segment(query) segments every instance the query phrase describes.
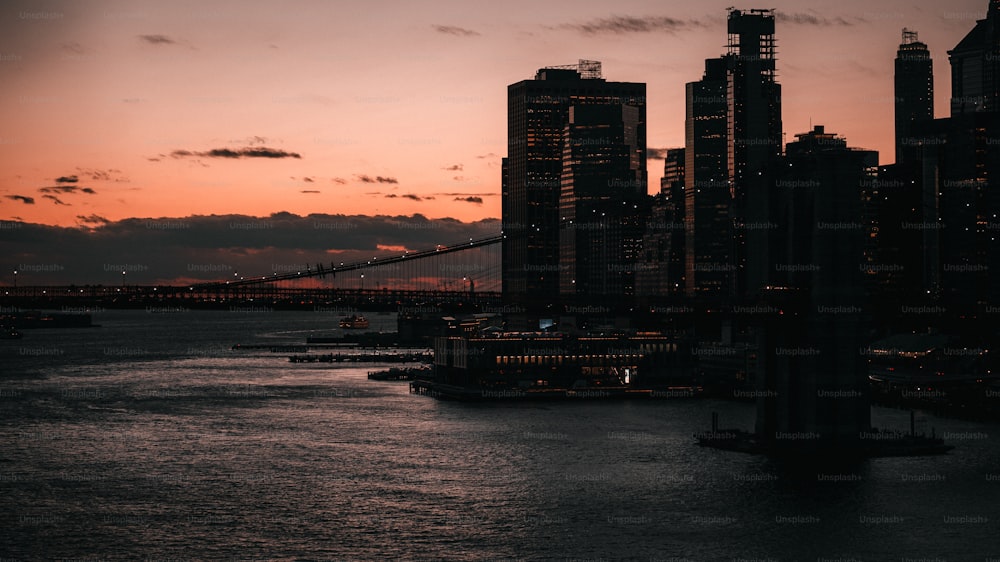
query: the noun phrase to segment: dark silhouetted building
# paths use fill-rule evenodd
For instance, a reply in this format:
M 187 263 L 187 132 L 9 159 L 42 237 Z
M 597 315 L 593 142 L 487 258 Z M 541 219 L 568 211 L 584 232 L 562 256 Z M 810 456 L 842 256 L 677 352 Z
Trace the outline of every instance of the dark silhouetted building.
M 508 153 L 502 203 L 503 239 L 503 290 L 505 302 L 531 310 L 539 310 L 558 302 L 560 282 L 559 202 L 565 150 L 565 133 L 571 108 L 593 104 L 629 106 L 637 110 L 636 121 L 642 129 L 642 153 L 635 157 L 645 158 L 646 85 L 641 83 L 606 82 L 602 77 L 600 62 L 580 61 L 579 65 L 543 68 L 534 77 L 508 86 Z
M 975 26 L 949 54 L 952 73 L 952 88 L 951 113 L 953 117 L 964 114 L 988 111 L 1000 111 L 1000 76 L 997 71 L 1000 61 L 1000 0 L 990 0 L 986 18 L 977 21 Z
M 570 106 L 564 133 L 559 218 L 560 251 L 558 264 L 563 302 L 578 304 L 625 304 L 635 298 L 636 276 L 648 208 L 647 197 L 645 126 L 639 107 L 625 104 L 575 104 Z
M 769 187 L 774 180 L 767 172 L 782 153 L 781 88 L 776 79 L 775 11 L 757 9 L 745 11 L 730 9 L 728 20 L 729 43 L 726 58 L 729 64 L 727 94 L 728 113 L 729 179 L 732 192 L 732 215 L 734 231 L 735 285 L 730 288 L 730 296 L 736 299 L 755 298 L 759 288 L 765 285 L 768 274 L 768 229 L 758 227 L 766 222 L 769 205 Z
M 728 173 L 729 141 L 727 83 L 728 63 L 725 57 L 705 60 L 705 72 L 702 80 L 686 84 L 686 129 L 684 206 L 685 242 L 685 292 L 692 296 L 706 295 L 716 297 L 727 294 L 732 282 L 734 266 L 732 256 L 733 237 L 730 213 L 731 197 Z
M 797 141 L 788 144 L 773 191 L 770 219 L 777 227 L 772 229 L 768 285 L 759 292 L 763 305 L 770 308 L 764 328 L 759 331 L 759 401 L 757 435 L 776 448 L 851 446 L 871 426 L 866 359 L 859 351 L 865 343 L 866 299 L 863 275 L 866 226 L 862 221 L 864 184 L 873 178 L 878 164 L 878 152 L 848 148 L 846 141 L 817 126 L 812 132 L 796 135 Z
M 902 43 L 899 47 L 895 61 L 895 128 L 896 164 L 919 161 L 920 155 L 920 136 L 915 134 L 914 124 L 924 121 L 932 120 L 934 116 L 933 105 L 934 96 L 933 62 L 927 45 L 919 41 L 917 32 L 904 29 L 902 33 Z

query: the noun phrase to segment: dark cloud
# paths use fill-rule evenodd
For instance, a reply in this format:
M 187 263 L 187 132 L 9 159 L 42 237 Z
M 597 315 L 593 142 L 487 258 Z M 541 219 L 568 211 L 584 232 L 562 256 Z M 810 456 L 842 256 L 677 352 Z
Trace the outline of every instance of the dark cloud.
M 137 37 L 142 41 L 154 45 L 174 45 L 178 43 L 168 36 L 160 34 L 144 34 Z
M 482 205 L 483 201 L 482 197 L 474 196 L 468 196 L 466 197 L 458 197 L 454 198 L 454 201 L 460 201 Z
M 106 169 L 77 168 L 78 172 L 93 181 L 105 181 L 119 183 L 129 183 L 130 181 L 128 177 L 124 176 L 121 170 L 112 168 Z
M 450 171 L 463 171 L 463 165 L 461 164 L 454 164 L 456 165 L 449 166 L 442 168 L 443 170 Z
M 397 184 L 399 183 L 397 179 L 392 177 L 386 177 L 380 176 L 372 177 L 366 174 L 359 174 L 354 176 L 363 183 L 372 183 L 393 184 Z
M 171 152 L 171 156 L 175 158 L 197 157 L 238 159 L 241 158 L 270 158 L 274 159 L 285 158 L 293 158 L 300 159 L 301 155 L 297 153 L 265 147 L 247 147 L 238 149 L 222 148 L 213 149 L 206 151 L 194 151 L 179 149 Z
M 69 176 L 62 176 L 55 179 L 55 183 L 78 183 L 78 175 L 71 175 Z
M 318 194 L 322 192 L 318 190 L 317 190 L 300 190 L 300 193 L 307 194 Z
M 57 185 L 59 186 L 43 187 L 38 189 L 39 193 L 59 194 L 57 193 L 68 194 L 77 193 L 96 194 L 96 191 L 88 187 L 81 187 L 74 185 Z
M 339 178 L 334 178 L 331 180 L 335 183 L 342 184 L 342 185 L 347 183 L 347 181 L 345 179 L 341 178 L 337 177 Z
M 660 160 L 665 159 L 668 149 L 664 148 L 647 148 L 646 159 Z
M 432 25 L 432 28 L 437 32 L 450 35 L 466 37 L 477 36 L 482 35 L 478 32 L 470 29 L 449 25 Z
M 54 195 L 49 194 L 45 195 L 42 195 L 42 198 L 44 198 L 52 200 L 54 204 L 59 205 L 66 206 L 70 206 L 72 205 L 66 203 L 61 200 L 56 196 Z
M 775 15 L 777 22 L 783 24 L 802 25 L 828 27 L 835 26 L 852 26 L 865 21 L 863 18 L 855 17 L 848 19 L 840 16 L 831 18 L 810 13 L 795 12 L 791 13 L 787 13 L 778 11 Z
M 48 273 L 27 282 L 42 284 L 121 283 L 120 276 L 106 270 L 108 263 L 145 265 L 147 270 L 130 274 L 130 283 L 185 283 L 195 280 L 211 281 L 227 276 L 216 267 L 209 271 L 191 265 L 227 265 L 242 275 L 271 275 L 275 264 L 311 263 L 335 261 L 348 263 L 391 254 L 378 247 L 399 246 L 414 250 L 427 249 L 500 233 L 500 221 L 495 219 L 464 223 L 454 219 L 430 219 L 421 215 L 403 216 L 376 216 L 317 214 L 302 216 L 286 213 L 277 213 L 269 216 L 221 215 L 169 218 L 134 218 L 114 222 L 97 215 L 79 215 L 75 226 L 58 226 L 24 223 L 19 228 L 0 230 L 0 252 L 12 263 L 58 263 L 66 269 L 61 273 Z M 472 250 L 462 253 L 473 263 L 480 263 L 482 255 Z
M 310 177 L 304 177 L 301 179 L 305 182 L 312 183 L 314 182 L 314 179 Z
M 431 200 L 436 199 L 432 196 L 420 196 L 416 194 L 411 193 L 398 195 L 393 193 L 389 193 L 384 195 L 385 198 L 406 198 L 415 201 L 419 202 L 425 200 Z
M 605 34 L 619 34 L 660 32 L 673 33 L 691 28 L 702 27 L 704 24 L 698 20 L 688 20 L 678 19 L 667 16 L 650 16 L 646 17 L 614 15 L 606 18 L 600 18 L 583 23 L 563 24 L 558 27 L 577 31 L 588 35 Z
M 20 195 L 5 195 L 4 197 L 11 200 L 20 201 L 25 204 L 35 204 L 35 199 L 32 197 Z
M 492 197 L 500 195 L 498 193 L 478 192 L 480 193 L 460 192 L 446 192 L 444 193 L 435 193 L 435 195 L 445 196 L 450 197 L 466 197 L 470 196 L 477 197 Z
M 491 152 L 484 155 L 477 155 L 476 157 L 479 159 L 496 158 L 500 157 L 500 156 L 494 153 Z
M 111 221 L 104 217 L 94 214 L 84 216 L 86 215 L 77 215 L 76 217 L 79 222 L 84 224 L 91 225 L 100 225 L 109 224 Z

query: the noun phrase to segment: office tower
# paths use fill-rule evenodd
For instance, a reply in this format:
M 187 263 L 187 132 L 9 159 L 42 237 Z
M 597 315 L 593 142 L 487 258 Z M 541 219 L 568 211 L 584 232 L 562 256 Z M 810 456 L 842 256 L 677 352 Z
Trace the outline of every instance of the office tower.
M 867 228 L 862 222 L 862 187 L 873 178 L 878 164 L 878 152 L 848 148 L 846 141 L 818 127 L 789 144 L 773 189 L 771 219 L 777 226 L 770 253 L 772 261 L 769 287 L 762 291 L 766 303 L 775 308 L 765 329 L 760 331 L 760 372 L 757 378 L 761 390 L 757 426 L 758 435 L 776 448 L 839 445 L 849 446 L 870 427 L 866 360 L 859 352 L 865 342 L 865 295 L 863 275 L 864 249 Z
M 558 265 L 563 301 L 584 304 L 627 304 L 635 294 L 636 273 L 644 230 L 646 205 L 645 124 L 640 118 L 640 107 L 623 104 L 574 104 L 569 107 L 568 119 L 564 130 L 559 218 L 560 251 Z
M 686 148 L 681 148 L 667 149 L 664 168 L 664 175 L 661 180 L 661 194 L 665 197 L 666 212 L 664 228 L 668 236 L 669 241 L 668 252 L 667 283 L 668 293 L 678 293 L 684 291 L 685 257 L 685 195 L 686 173 Z
M 727 60 L 723 58 L 705 60 L 705 71 L 702 80 L 686 84 L 684 225 L 685 223 L 685 290 L 688 295 L 717 297 L 727 293 L 733 276 L 732 249 L 732 225 L 730 215 L 731 196 L 727 168 L 729 144 L 727 90 Z
M 726 58 L 729 64 L 727 76 L 728 142 L 728 168 L 732 197 L 732 216 L 734 232 L 735 283 L 730 289 L 730 296 L 736 299 L 755 298 L 758 290 L 765 285 L 768 274 L 768 231 L 758 227 L 765 223 L 770 203 L 768 199 L 769 186 L 774 180 L 767 174 L 782 151 L 781 87 L 776 80 L 775 11 L 758 9 L 746 11 L 730 9 L 728 20 L 729 43 Z
M 504 227 L 503 254 L 504 301 L 536 311 L 559 302 L 559 203 L 563 165 L 565 129 L 569 119 L 570 108 L 593 104 L 631 106 L 637 110 L 636 122 L 641 129 L 642 147 L 635 157 L 645 162 L 646 85 L 642 83 L 607 82 L 601 75 L 600 62 L 582 60 L 578 65 L 541 68 L 532 79 L 508 85 L 508 148 L 506 184 L 502 202 Z
M 952 88 L 951 113 L 953 117 L 964 114 L 986 111 L 1000 111 L 1000 30 L 1000 0 L 990 0 L 986 18 L 977 21 L 975 26 L 954 49 L 948 52 L 952 71 Z
M 974 307 L 993 306 L 1000 298 L 1000 243 L 996 236 L 998 216 L 1000 212 L 1000 191 L 995 188 L 1000 179 L 1000 1 L 991 0 L 987 13 L 949 54 L 952 73 L 951 117 L 948 123 L 947 144 L 942 148 L 940 193 L 943 228 L 941 234 L 942 273 L 941 278 L 943 297 L 953 306 L 967 311 Z
M 914 123 L 933 120 L 933 63 L 927 45 L 919 41 L 917 32 L 903 29 L 902 40 L 895 61 L 895 130 L 896 164 L 919 161 L 921 140 L 914 130 Z

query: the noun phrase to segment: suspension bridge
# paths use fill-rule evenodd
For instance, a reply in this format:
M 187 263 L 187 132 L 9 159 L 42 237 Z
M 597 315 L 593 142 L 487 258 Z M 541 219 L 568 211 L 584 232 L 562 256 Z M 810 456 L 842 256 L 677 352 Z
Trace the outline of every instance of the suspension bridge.
M 317 262 L 281 271 L 260 272 L 256 275 L 241 275 L 190 284 L 141 285 L 127 284 L 123 281 L 121 285 L 35 285 L 3 287 L 0 293 L 4 307 L 76 307 L 89 306 L 162 308 L 165 312 L 169 307 L 213 308 L 249 305 L 296 308 L 326 306 L 347 306 L 359 308 L 391 308 L 429 304 L 467 304 L 481 307 L 501 304 L 501 258 L 500 243 L 504 236 L 499 234 L 481 238 L 474 238 L 417 250 L 381 250 L 368 259 L 345 262 Z

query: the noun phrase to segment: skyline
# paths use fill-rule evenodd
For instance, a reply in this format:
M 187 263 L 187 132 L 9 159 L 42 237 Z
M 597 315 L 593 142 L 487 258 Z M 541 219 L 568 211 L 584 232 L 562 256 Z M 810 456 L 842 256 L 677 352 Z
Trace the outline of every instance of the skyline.
M 343 5 L 303 2 L 287 7 L 219 2 L 209 6 L 114 2 L 85 7 L 66 2 L 20 2 L 0 13 L 4 33 L 0 43 L 0 79 L 7 85 L 0 122 L 0 220 L 63 226 L 94 227 L 128 218 L 240 215 L 265 217 L 275 213 L 453 217 L 465 222 L 500 217 L 500 159 L 506 155 L 506 86 L 530 76 L 538 68 L 589 59 L 602 61 L 606 80 L 647 83 L 648 131 L 650 192 L 658 191 L 665 149 L 684 145 L 684 84 L 702 79 L 703 60 L 724 53 L 725 1 L 700 6 L 623 2 L 610 9 L 601 3 L 486 6 L 476 13 L 457 3 L 443 2 L 415 7 L 392 2 L 368 3 L 363 11 L 346 15 Z M 917 31 L 935 59 L 935 116 L 947 116 L 950 93 L 947 53 L 985 13 L 986 1 L 967 0 L 943 8 L 930 2 L 890 2 L 873 9 L 855 0 L 828 9 L 818 3 L 773 2 L 778 12 L 778 79 L 782 86 L 785 141 L 819 123 L 839 133 L 853 145 L 879 151 L 881 164 L 893 162 L 893 61 L 904 27 Z

